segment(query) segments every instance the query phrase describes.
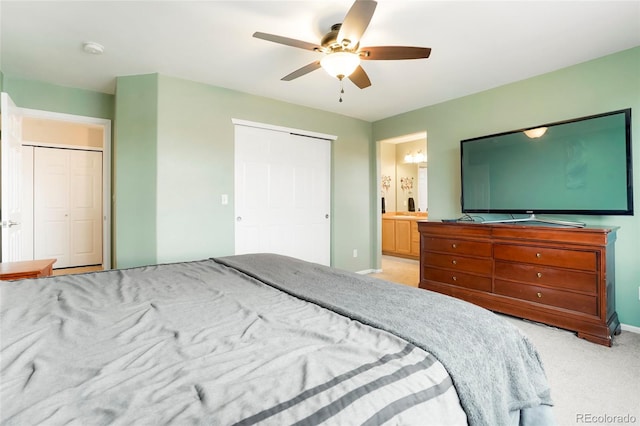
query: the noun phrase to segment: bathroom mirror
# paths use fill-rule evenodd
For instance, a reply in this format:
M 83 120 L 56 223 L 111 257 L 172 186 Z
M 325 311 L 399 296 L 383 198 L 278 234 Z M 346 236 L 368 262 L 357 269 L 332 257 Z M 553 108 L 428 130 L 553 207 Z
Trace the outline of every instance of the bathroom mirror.
M 427 211 L 427 145 L 426 132 L 413 135 L 381 141 L 380 151 L 381 165 L 381 197 L 384 197 L 385 212 L 422 212 Z

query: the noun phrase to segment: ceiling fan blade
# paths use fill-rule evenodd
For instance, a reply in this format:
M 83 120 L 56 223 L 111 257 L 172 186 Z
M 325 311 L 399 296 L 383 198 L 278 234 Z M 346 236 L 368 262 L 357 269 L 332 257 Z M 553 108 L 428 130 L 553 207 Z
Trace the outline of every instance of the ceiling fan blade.
M 428 58 L 431 52 L 431 48 L 419 47 L 397 46 L 379 46 L 375 47 L 365 47 L 360 49 L 360 56 L 362 60 L 394 60 L 413 59 Z
M 285 45 L 313 51 L 322 49 L 322 47 L 316 44 L 311 43 L 295 39 L 280 36 L 261 32 L 254 32 L 253 37 Z
M 321 67 L 320 61 L 316 61 L 302 67 L 295 71 L 282 78 L 281 80 L 286 81 L 290 81 L 297 78 L 307 74 Z
M 371 86 L 371 82 L 368 76 L 362 67 L 358 66 L 354 72 L 348 77 L 355 85 L 361 89 Z
M 344 40 L 348 40 L 351 47 L 357 45 L 369 24 L 371 20 L 377 5 L 377 2 L 372 0 L 356 0 L 345 17 L 338 34 L 337 39 L 338 43 L 343 43 Z

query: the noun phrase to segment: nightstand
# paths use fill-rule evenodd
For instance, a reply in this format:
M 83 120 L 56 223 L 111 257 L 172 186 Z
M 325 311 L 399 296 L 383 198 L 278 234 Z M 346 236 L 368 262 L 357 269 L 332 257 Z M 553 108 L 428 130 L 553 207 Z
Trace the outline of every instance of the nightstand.
M 51 276 L 52 274 L 52 266 L 56 261 L 56 259 L 43 259 L 39 260 L 8 262 L 0 263 L 0 280 L 14 280 L 30 278 L 35 278 Z

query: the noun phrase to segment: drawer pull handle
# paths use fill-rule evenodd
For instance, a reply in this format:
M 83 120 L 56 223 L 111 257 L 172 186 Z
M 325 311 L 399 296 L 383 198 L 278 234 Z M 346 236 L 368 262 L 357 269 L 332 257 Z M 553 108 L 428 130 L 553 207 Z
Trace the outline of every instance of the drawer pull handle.
M 456 249 L 457 247 L 458 246 L 454 243 L 453 245 L 452 243 L 452 248 Z
M 536 274 L 538 278 L 541 278 L 542 277 L 542 273 L 539 272 Z
M 457 277 L 455 276 L 453 276 L 452 279 L 453 281 L 457 281 Z
M 541 257 L 541 253 L 536 253 L 536 257 L 539 258 Z
M 537 295 L 538 298 L 541 298 L 542 297 L 542 293 L 540 292 L 538 292 Z
M 457 261 L 456 260 L 452 260 L 452 264 L 455 265 L 457 264 Z

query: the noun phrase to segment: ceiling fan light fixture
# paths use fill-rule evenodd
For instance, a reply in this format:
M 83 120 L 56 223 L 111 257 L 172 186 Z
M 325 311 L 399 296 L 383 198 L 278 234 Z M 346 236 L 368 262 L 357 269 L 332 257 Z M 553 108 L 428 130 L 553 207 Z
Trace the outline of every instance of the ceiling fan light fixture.
M 360 58 L 358 54 L 354 53 L 341 51 L 328 54 L 321 59 L 320 63 L 323 69 L 330 75 L 341 80 L 342 78 L 350 76 L 360 64 Z

